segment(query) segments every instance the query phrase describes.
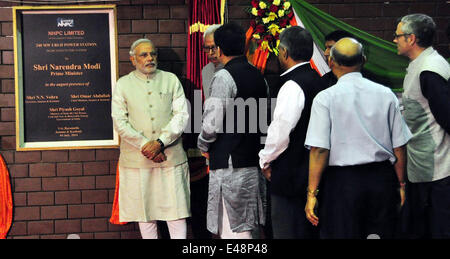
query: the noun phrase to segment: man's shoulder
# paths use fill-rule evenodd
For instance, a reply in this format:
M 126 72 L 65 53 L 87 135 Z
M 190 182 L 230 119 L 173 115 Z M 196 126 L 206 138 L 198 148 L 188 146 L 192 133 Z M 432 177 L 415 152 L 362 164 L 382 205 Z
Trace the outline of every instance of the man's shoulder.
M 434 55 L 431 55 L 425 59 L 424 60 L 420 66 L 420 72 L 425 71 L 429 71 L 434 72 L 442 76 L 447 77 L 450 75 L 450 65 L 445 58 L 438 54 Z
M 202 73 L 205 72 L 210 71 L 214 71 L 215 67 L 213 63 L 211 62 L 210 62 L 202 68 Z
M 233 78 L 232 77 L 230 73 L 227 69 L 222 69 L 218 70 L 216 73 L 215 71 L 214 77 L 231 78 L 229 77 Z
M 164 79 L 168 78 L 172 79 L 176 80 L 174 79 L 178 80 L 178 79 L 177 75 L 171 72 L 158 69 L 157 69 L 156 73 L 163 77 L 164 77 Z
M 117 81 L 116 85 L 119 87 L 123 87 L 127 85 L 129 85 L 130 81 L 131 80 L 133 76 L 132 73 L 134 72 L 131 72 L 127 74 L 120 77 Z

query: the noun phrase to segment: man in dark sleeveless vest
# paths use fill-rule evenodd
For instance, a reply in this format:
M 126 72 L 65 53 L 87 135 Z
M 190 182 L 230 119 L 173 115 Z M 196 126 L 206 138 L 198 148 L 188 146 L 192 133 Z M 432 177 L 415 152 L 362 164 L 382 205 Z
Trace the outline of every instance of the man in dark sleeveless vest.
M 251 231 L 257 229 L 259 224 L 264 224 L 264 218 L 261 187 L 261 175 L 258 170 L 258 152 L 260 148 L 261 136 L 258 127 L 259 108 L 257 103 L 262 99 L 267 98 L 267 91 L 265 81 L 259 70 L 249 64 L 244 54 L 245 46 L 245 34 L 241 27 L 235 24 L 231 23 L 222 26 L 215 31 L 214 40 L 217 47 L 216 56 L 225 67 L 214 74 L 211 85 L 211 95 L 205 102 L 202 129 L 198 139 L 198 147 L 203 152 L 208 152 L 210 160 L 210 174 L 207 216 L 207 224 L 208 230 L 215 234 L 219 234 L 221 238 L 229 239 L 234 238 L 247 239 L 252 238 Z
M 281 87 L 278 94 L 272 122 L 269 127 L 264 149 L 259 154 L 261 167 L 266 178 L 271 181 L 270 185 L 271 191 L 271 213 L 274 238 L 312 238 L 316 236 L 311 225 L 307 222 L 303 208 L 306 202 L 305 196 L 307 184 L 309 153 L 303 144 L 305 139 L 313 99 L 318 92 L 327 87 L 316 71 L 312 69 L 309 62 L 313 53 L 313 41 L 309 32 L 297 25 L 284 30 L 280 36 L 279 55 L 278 57 L 282 70 L 286 71 L 281 75 Z

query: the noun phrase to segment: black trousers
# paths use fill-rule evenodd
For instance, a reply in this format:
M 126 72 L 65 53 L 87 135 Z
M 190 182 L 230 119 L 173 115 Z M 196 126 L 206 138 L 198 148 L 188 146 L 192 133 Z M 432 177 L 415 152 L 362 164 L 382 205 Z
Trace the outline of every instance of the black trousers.
M 206 176 L 194 182 L 190 182 L 191 192 L 191 209 L 192 217 L 188 220 L 191 224 L 193 237 L 196 239 L 212 239 L 212 235 L 207 229 L 206 220 L 207 211 L 208 197 L 208 193 L 209 175 Z
M 306 219 L 306 215 L 304 210 L 306 203 L 306 190 L 304 195 L 296 197 L 290 197 L 279 195 L 271 194 L 271 214 L 273 237 L 275 239 L 311 239 L 318 238 L 318 230 Z
M 398 212 L 400 197 L 398 190 L 398 181 L 393 167 L 389 161 L 361 165 L 340 167 L 334 166 L 327 168 L 323 182 L 323 186 L 321 191 L 321 202 L 319 202 L 319 218 L 320 238 L 329 239 L 364 239 L 371 234 L 375 234 L 382 238 L 394 238 L 396 223 L 398 216 Z
M 402 238 L 419 238 L 450 239 L 450 176 L 447 177 L 433 182 L 417 183 L 408 183 L 406 191 L 407 198 L 403 209 L 402 218 Z

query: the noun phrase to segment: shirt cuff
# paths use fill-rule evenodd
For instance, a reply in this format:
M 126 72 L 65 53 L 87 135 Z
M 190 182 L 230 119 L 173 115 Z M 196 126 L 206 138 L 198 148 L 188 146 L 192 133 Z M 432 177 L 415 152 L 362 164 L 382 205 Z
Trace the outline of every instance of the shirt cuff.
M 270 167 L 270 163 L 263 162 L 261 159 L 259 163 L 260 164 L 260 168 L 263 169 L 268 169 L 266 168 Z
M 145 144 L 147 144 L 149 141 L 149 139 L 145 137 L 144 138 L 141 143 L 140 146 L 141 151 Z
M 201 151 L 206 153 L 207 151 L 208 153 L 209 147 L 209 143 L 202 138 L 200 134 L 197 141 L 197 146 Z
M 164 145 L 164 147 L 166 147 L 170 141 L 168 141 L 170 140 L 166 138 L 162 135 L 161 135 L 156 139 L 160 139 Z

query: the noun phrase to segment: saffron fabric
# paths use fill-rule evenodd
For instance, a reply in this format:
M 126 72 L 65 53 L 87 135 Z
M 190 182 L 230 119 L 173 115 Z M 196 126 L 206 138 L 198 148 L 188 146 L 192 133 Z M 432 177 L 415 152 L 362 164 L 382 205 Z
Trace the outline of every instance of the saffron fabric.
M 0 239 L 5 239 L 8 232 L 12 223 L 12 219 L 13 205 L 12 197 L 11 188 L 8 169 L 1 155 L 0 156 Z
M 119 219 L 119 175 L 119 164 L 117 164 L 116 174 L 115 189 L 114 199 L 113 201 L 112 214 L 109 221 L 112 224 L 123 225 L 129 223 L 127 222 L 121 222 Z

